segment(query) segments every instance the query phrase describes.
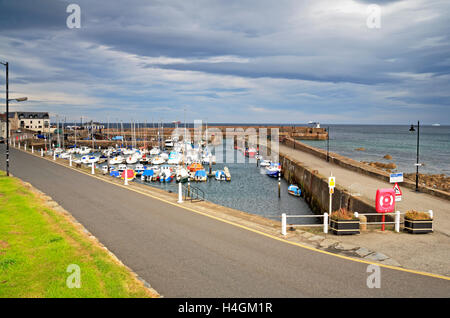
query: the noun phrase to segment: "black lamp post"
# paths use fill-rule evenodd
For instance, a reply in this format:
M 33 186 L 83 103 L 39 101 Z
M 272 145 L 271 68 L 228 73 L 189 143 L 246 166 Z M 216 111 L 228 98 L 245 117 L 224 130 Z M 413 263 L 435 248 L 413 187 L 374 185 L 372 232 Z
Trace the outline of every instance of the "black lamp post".
M 417 153 L 416 170 L 416 184 L 415 191 L 417 192 L 419 191 L 418 186 L 418 180 L 419 176 L 418 172 L 419 166 L 419 143 L 420 127 L 420 123 L 418 120 L 417 127 Z M 415 130 L 414 125 L 412 124 L 409 130 L 410 132 L 414 132 Z
M 327 130 L 327 163 L 329 160 L 329 139 L 330 129 L 328 125 Z
M 4 65 L 6 68 L 6 173 L 8 177 L 9 175 L 9 101 L 13 101 L 14 100 L 18 102 L 25 101 L 27 100 L 27 97 L 18 98 L 14 99 L 9 99 L 9 64 L 8 62 L 2 63 L 4 62 L 0 62 L 0 64 Z

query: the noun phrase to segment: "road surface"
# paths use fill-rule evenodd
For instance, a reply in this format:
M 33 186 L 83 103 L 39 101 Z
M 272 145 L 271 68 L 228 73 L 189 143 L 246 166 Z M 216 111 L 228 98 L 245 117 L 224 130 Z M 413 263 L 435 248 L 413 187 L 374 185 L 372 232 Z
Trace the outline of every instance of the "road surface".
M 21 151 L 11 149 L 11 171 L 13 175 L 32 184 L 49 195 L 67 210 L 123 262 L 149 283 L 165 297 L 435 297 L 448 297 L 450 293 L 450 281 L 381 267 L 381 288 L 367 288 L 368 265 L 298 247 L 225 223 L 114 185 Z M 4 170 L 4 145 L 0 145 L 0 168 Z

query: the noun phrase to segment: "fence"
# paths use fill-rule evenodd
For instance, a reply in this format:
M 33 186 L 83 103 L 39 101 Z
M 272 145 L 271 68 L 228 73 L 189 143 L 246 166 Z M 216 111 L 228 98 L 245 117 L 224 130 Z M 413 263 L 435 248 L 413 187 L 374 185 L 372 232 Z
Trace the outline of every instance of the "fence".
M 189 184 L 188 185 L 184 185 L 182 186 L 183 190 L 183 196 L 185 201 L 188 200 L 192 201 L 190 202 L 199 201 L 204 201 L 205 199 L 205 192 L 200 189 L 196 187 Z
M 281 226 L 281 234 L 286 237 L 287 233 L 287 218 L 297 217 L 311 218 L 313 217 L 318 218 L 323 218 L 323 224 L 289 224 L 289 226 L 294 227 L 302 227 L 300 226 L 309 227 L 323 227 L 323 231 L 325 234 L 328 233 L 329 222 L 329 216 L 326 212 L 322 215 L 287 215 L 284 212 L 281 216 L 282 223 Z M 374 213 L 360 214 L 366 216 L 375 215 L 377 216 L 394 215 L 394 222 L 388 222 L 384 221 L 380 222 L 360 222 L 360 224 L 379 224 L 383 225 L 383 230 L 385 224 L 395 224 L 395 232 L 400 232 L 400 224 L 404 224 L 404 221 L 401 221 L 401 214 L 406 214 L 399 211 L 389 213 Z M 431 219 L 433 218 L 433 211 L 429 209 L 428 213 Z M 355 217 L 358 218 L 360 213 L 354 212 Z

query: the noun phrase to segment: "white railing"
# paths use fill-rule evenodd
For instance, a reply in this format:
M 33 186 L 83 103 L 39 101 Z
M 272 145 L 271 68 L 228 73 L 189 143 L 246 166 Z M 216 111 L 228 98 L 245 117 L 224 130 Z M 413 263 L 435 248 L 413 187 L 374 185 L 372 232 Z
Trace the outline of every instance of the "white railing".
M 329 216 L 326 212 L 322 215 L 288 215 L 284 212 L 281 216 L 282 223 L 281 228 L 281 234 L 286 237 L 287 233 L 287 218 L 293 218 L 291 217 L 300 218 L 309 218 L 314 217 L 319 218 L 323 218 L 323 224 L 289 224 L 289 226 L 294 227 L 299 227 L 303 226 L 308 227 L 323 227 L 323 231 L 325 234 L 328 233 L 328 229 L 329 225 L 328 222 Z M 395 224 L 395 232 L 400 232 L 400 224 L 405 223 L 401 221 L 401 214 L 406 214 L 399 211 L 389 213 L 365 213 L 360 215 L 369 216 L 373 216 L 394 215 L 394 221 L 392 222 L 360 222 L 360 224 L 383 224 L 381 225 L 390 224 Z M 429 209 L 428 213 L 431 219 L 433 218 L 433 211 Z M 360 213 L 354 212 L 355 217 L 358 218 Z
M 287 236 L 287 219 L 288 217 L 293 218 L 291 217 L 300 218 L 323 218 L 323 223 L 321 224 L 290 224 L 291 227 L 299 227 L 303 226 L 310 227 L 323 227 L 323 229 L 324 233 L 328 233 L 328 213 L 325 212 L 323 215 L 287 215 L 286 213 L 282 213 L 281 217 L 282 223 L 281 232 L 283 236 Z

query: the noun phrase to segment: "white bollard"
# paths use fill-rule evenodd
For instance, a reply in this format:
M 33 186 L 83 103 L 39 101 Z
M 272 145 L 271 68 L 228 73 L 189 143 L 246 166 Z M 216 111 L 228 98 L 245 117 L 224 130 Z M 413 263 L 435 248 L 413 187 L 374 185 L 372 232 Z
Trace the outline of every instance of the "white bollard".
M 182 196 L 182 184 L 180 180 L 178 188 L 178 203 L 183 203 Z
M 18 148 L 20 151 L 21 146 L 20 142 L 19 141 Z
M 93 174 L 95 174 L 95 169 L 94 171 L 95 167 L 95 165 L 96 164 L 92 163 L 91 168 L 91 174 L 95 175 Z
M 124 185 L 128 185 L 128 181 L 127 174 L 128 169 L 126 169 L 124 175 Z
M 44 153 L 43 148 L 41 148 L 41 157 L 43 157 Z
M 395 214 L 395 232 L 400 232 L 400 211 L 396 211 Z
M 328 213 L 325 212 L 324 214 L 323 227 L 323 231 L 326 235 L 328 232 Z
M 70 153 L 69 158 L 69 166 L 72 167 L 72 156 Z
M 25 142 L 24 146 L 24 150 L 27 151 L 27 144 Z
M 32 144 L 31 149 L 32 154 L 34 154 L 34 146 Z
M 431 210 L 428 211 L 429 214 L 431 219 L 433 219 L 433 211 Z
M 287 235 L 286 228 L 287 218 L 285 213 L 282 213 L 282 226 L 281 233 L 284 237 L 285 236 Z
M 53 159 L 55 162 L 56 158 L 56 153 L 53 149 Z

